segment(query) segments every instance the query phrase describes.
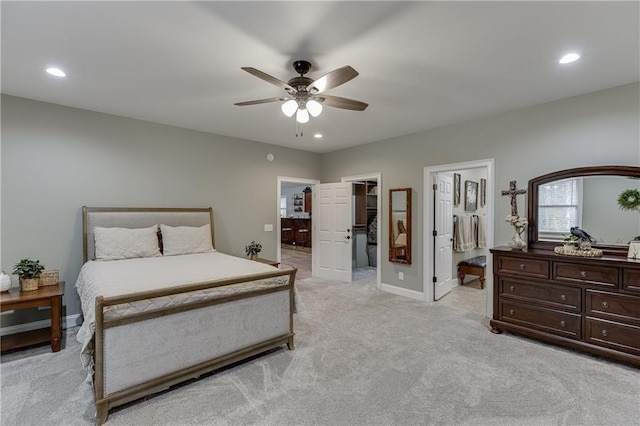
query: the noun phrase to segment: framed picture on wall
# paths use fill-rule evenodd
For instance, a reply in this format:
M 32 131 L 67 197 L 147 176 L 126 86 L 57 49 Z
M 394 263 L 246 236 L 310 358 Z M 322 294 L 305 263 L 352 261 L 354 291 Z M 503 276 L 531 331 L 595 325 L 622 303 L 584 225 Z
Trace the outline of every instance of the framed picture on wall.
M 481 177 L 480 184 L 480 206 L 483 207 L 486 205 L 486 179 L 482 178 Z
M 473 211 L 477 210 L 478 194 L 478 183 L 473 181 L 468 181 L 468 179 L 465 183 L 465 211 Z
M 456 206 L 460 205 L 461 196 L 460 191 L 461 193 L 461 175 L 456 173 L 454 173 L 454 201 L 453 199 L 454 206 Z

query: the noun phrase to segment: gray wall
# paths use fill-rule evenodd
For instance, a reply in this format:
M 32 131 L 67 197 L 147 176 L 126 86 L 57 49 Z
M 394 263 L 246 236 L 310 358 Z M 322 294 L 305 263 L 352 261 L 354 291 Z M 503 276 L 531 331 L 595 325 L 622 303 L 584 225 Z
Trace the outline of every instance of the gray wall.
M 495 193 L 507 188 L 511 179 L 523 188 L 532 177 L 564 168 L 606 164 L 640 165 L 639 83 L 628 85 L 415 134 L 322 155 L 12 97 L 2 95 L 1 212 L 1 266 L 8 271 L 21 257 L 39 258 L 48 268 L 59 269 L 66 283 L 65 316 L 79 312 L 79 302 L 73 288 L 81 263 L 81 206 L 214 206 L 217 248 L 227 253 L 243 256 L 246 243 L 255 240 L 262 242 L 265 257 L 276 258 L 276 234 L 263 232 L 263 224 L 278 221 L 277 175 L 317 179 L 336 183 L 341 177 L 381 172 L 383 186 L 379 191 L 384 212 L 388 205 L 388 188 L 413 187 L 413 265 L 390 264 L 383 255 L 382 282 L 417 291 L 422 291 L 423 167 L 490 158 L 495 158 Z M 507 244 L 512 229 L 503 221 L 510 206 L 507 198 L 495 195 L 495 245 Z M 47 313 L 28 311 L 1 316 L 3 326 L 45 318 Z M 383 227 L 381 251 L 388 254 L 388 221 L 380 220 Z M 520 197 L 520 212 L 526 212 L 525 197 Z M 269 151 L 275 154 L 275 162 L 264 159 Z M 397 281 L 397 271 L 404 271 L 404 281 Z
M 494 195 L 495 211 L 494 223 L 495 245 L 505 245 L 511 235 L 511 229 L 504 219 L 510 210 L 508 197 L 499 196 L 500 190 L 507 189 L 510 180 L 516 180 L 519 188 L 525 188 L 529 179 L 552 171 L 581 166 L 616 164 L 640 166 L 640 83 L 627 85 L 496 115 L 481 119 L 325 154 L 322 158 L 322 182 L 338 182 L 342 176 L 382 172 L 382 187 L 379 192 L 382 196 L 383 212 L 388 204 L 388 188 L 413 187 L 414 227 L 412 254 L 413 263 L 409 266 L 389 263 L 385 256 L 382 265 L 382 282 L 417 291 L 422 291 L 423 248 L 423 175 L 424 167 L 491 158 L 495 158 L 495 170 Z M 519 212 L 526 212 L 526 197 L 519 197 Z M 381 251 L 388 254 L 388 240 L 383 237 Z M 388 224 L 382 220 L 383 235 L 388 235 Z M 404 282 L 397 279 L 398 271 L 404 271 Z
M 2 181 L 2 268 L 8 273 L 19 259 L 26 257 L 38 259 L 50 269 L 59 269 L 66 286 L 64 315 L 80 313 L 79 301 L 73 287 L 82 263 L 82 241 L 81 206 L 131 206 L 136 207 L 213 206 L 217 250 L 245 257 L 244 246 L 253 239 L 262 243 L 264 257 L 276 259 L 276 232 L 264 232 L 262 224 L 276 224 L 278 219 L 277 175 L 316 179 L 320 177 L 320 155 L 308 152 L 151 123 L 2 95 Z M 28 310 L 2 316 L 2 326 L 45 318 L 49 313 Z M 276 161 L 268 162 L 265 155 L 271 151 Z

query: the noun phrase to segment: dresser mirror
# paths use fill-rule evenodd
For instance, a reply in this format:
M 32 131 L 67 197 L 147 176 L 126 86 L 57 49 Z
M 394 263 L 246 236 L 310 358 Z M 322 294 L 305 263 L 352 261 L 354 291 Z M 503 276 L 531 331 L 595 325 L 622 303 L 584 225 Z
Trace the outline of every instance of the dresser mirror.
M 411 214 L 412 207 L 411 198 L 411 188 L 403 188 L 399 189 L 389 189 L 389 261 L 394 263 L 411 264 L 411 235 L 412 231 Z
M 564 238 L 571 234 L 570 230 L 571 226 L 578 226 L 593 238 L 592 246 L 602 249 L 607 254 L 627 255 L 629 242 L 640 236 L 640 212 L 619 209 L 618 198 L 623 191 L 631 189 L 640 190 L 640 167 L 628 166 L 599 166 L 569 169 L 551 173 L 537 177 L 529 181 L 528 190 L 529 247 L 534 248 L 552 249 L 563 242 Z

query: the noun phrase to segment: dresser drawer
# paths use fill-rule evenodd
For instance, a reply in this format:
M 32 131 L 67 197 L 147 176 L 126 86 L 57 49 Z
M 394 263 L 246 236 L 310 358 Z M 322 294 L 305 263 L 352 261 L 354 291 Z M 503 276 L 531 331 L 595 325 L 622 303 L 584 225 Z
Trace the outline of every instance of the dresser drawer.
M 625 290 L 630 291 L 636 292 L 640 294 L 640 269 L 635 269 L 623 268 L 622 288 Z
M 502 300 L 499 303 L 500 320 L 533 329 L 535 329 L 553 334 L 575 339 L 581 339 L 581 315 L 577 314 L 561 312 L 545 308 L 533 306 Z
M 617 321 L 628 322 L 640 326 L 640 297 L 621 294 L 617 294 L 594 290 L 586 290 L 586 315 L 602 317 Z
M 554 262 L 552 279 L 557 281 L 575 283 L 603 286 L 614 288 L 618 288 L 618 269 L 614 267 L 601 266 L 595 265 L 558 262 Z
M 640 355 L 640 327 L 590 317 L 586 317 L 585 322 L 585 340 L 586 342 L 638 355 Z
M 581 289 L 576 287 L 570 287 L 529 282 L 519 280 L 511 278 L 499 278 L 499 284 L 500 290 L 499 296 L 507 299 L 511 299 L 539 304 L 554 308 L 564 309 L 574 312 L 580 312 L 582 307 L 581 300 Z
M 520 276 L 524 276 L 537 278 L 548 279 L 549 277 L 549 262 L 544 260 L 528 259 L 513 257 L 500 256 L 498 259 L 498 264 L 497 266 L 499 274 L 516 274 Z

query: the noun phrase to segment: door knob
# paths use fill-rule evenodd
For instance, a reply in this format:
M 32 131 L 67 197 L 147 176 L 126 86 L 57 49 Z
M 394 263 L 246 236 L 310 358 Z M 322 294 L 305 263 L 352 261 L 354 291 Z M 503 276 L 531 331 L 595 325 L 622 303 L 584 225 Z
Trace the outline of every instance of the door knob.
M 348 239 L 352 238 L 349 236 L 344 237 L 347 239 Z

